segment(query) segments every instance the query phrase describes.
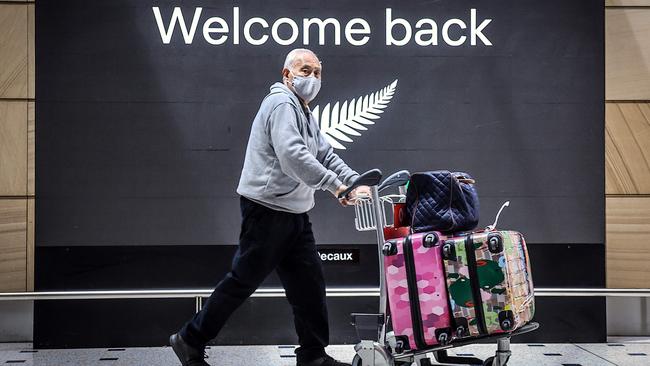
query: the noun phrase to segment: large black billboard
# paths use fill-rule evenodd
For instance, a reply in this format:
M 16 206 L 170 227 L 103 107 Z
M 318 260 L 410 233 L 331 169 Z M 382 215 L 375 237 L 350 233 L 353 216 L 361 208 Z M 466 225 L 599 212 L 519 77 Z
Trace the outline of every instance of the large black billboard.
M 602 7 L 591 1 L 488 1 L 339 1 L 296 3 L 277 1 L 117 1 L 94 3 L 79 1 L 44 1 L 38 5 L 37 150 L 37 245 L 236 244 L 239 218 L 236 191 L 250 126 L 261 100 L 273 82 L 278 81 L 286 53 L 297 46 L 313 49 L 323 62 L 323 88 L 311 107 L 317 110 L 322 127 L 339 154 L 357 171 L 378 167 L 384 171 L 450 169 L 473 173 L 482 202 L 482 225 L 490 223 L 503 200 L 511 200 L 501 224 L 524 232 L 531 243 L 602 243 L 604 210 Z M 312 214 L 317 238 L 323 244 L 372 243 L 372 237 L 354 232 L 352 210 L 343 210 L 328 193 L 320 192 Z M 348 123 L 353 113 L 373 124 Z M 394 93 L 379 95 L 385 88 Z
M 537 286 L 604 286 L 604 28 L 602 0 L 376 1 L 215 1 L 117 0 L 106 2 L 39 0 L 36 5 L 36 286 L 40 289 L 85 288 L 198 287 L 204 274 L 227 270 L 228 260 L 239 234 L 240 214 L 236 191 L 251 123 L 272 82 L 280 81 L 284 58 L 291 49 L 304 46 L 316 52 L 323 64 L 323 84 L 319 95 L 311 104 L 323 132 L 341 157 L 358 172 L 377 167 L 386 173 L 406 169 L 412 172 L 439 169 L 467 171 L 475 177 L 481 202 L 481 227 L 490 224 L 503 201 L 511 201 L 498 226 L 522 231 L 530 244 Z M 338 285 L 355 286 L 355 279 L 376 277 L 374 250 L 374 235 L 354 231 L 354 210 L 343 208 L 328 192 L 316 192 L 316 207 L 309 212 L 318 244 L 362 249 L 358 261 L 335 274 Z M 201 275 L 166 276 L 166 269 L 189 265 Z M 596 323 L 580 320 L 566 328 L 570 330 Z M 589 304 L 597 319 L 605 303 Z M 576 330 L 574 334 L 604 334 L 600 325 L 597 331 Z M 575 270 L 571 278 L 560 274 L 564 270 Z

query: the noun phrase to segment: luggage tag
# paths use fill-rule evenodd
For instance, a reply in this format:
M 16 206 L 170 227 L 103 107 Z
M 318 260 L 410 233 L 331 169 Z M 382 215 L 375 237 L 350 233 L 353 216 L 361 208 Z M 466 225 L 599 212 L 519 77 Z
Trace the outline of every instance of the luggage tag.
M 504 208 L 509 206 L 510 202 L 508 201 L 506 201 L 501 207 L 497 214 L 494 222 L 492 225 L 488 225 L 485 229 L 485 231 L 494 231 L 496 228 L 499 218 L 500 215 L 504 209 Z

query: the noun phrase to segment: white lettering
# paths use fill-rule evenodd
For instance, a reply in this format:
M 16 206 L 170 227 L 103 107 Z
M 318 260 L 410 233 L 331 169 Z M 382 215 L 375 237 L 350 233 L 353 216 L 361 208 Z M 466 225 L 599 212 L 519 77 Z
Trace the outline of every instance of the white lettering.
M 470 28 L 471 34 L 470 33 L 471 39 L 471 45 L 476 45 L 476 39 L 477 35 L 480 38 L 484 45 L 493 46 L 491 42 L 482 32 L 487 25 L 493 20 L 491 19 L 487 19 L 482 22 L 478 27 L 476 27 L 477 17 L 477 13 L 476 9 L 472 8 L 470 12 L 471 14 L 471 24 Z
M 261 17 L 241 18 L 240 7 L 234 6 L 232 10 L 232 25 L 227 21 L 227 17 L 215 16 L 209 17 L 205 20 L 201 19 L 203 7 L 194 7 L 191 24 L 188 24 L 189 14 L 184 14 L 180 7 L 173 7 L 171 15 L 164 20 L 159 7 L 152 7 L 157 28 L 163 44 L 167 45 L 171 42 L 178 27 L 185 44 L 192 44 L 200 21 L 202 22 L 202 34 L 206 42 L 211 45 L 224 45 L 231 39 L 233 44 L 247 43 L 256 46 L 263 45 L 271 39 L 276 44 L 284 46 L 300 43 L 301 38 L 303 45 L 308 45 L 317 38 L 320 45 L 332 44 L 338 46 L 342 44 L 342 31 L 348 44 L 352 46 L 363 46 L 369 43 L 372 34 L 370 23 L 362 18 L 351 18 L 342 30 L 342 21 L 334 17 L 323 18 L 310 17 L 297 20 L 287 17 L 282 17 L 273 21 Z M 419 19 L 413 24 L 407 19 L 395 16 L 392 8 L 385 8 L 385 46 L 407 46 L 414 38 L 414 43 L 423 47 L 437 46 L 441 43 L 455 47 L 463 45 L 469 40 L 471 46 L 483 45 L 488 46 L 494 45 L 485 33 L 493 19 L 488 18 L 480 19 L 476 8 L 469 9 L 469 19 L 456 18 L 437 20 L 426 18 Z M 243 36 L 239 35 L 243 29 Z
M 322 261 L 354 261 L 353 253 L 320 253 L 319 251 L 319 256 Z
M 328 24 L 333 25 L 334 29 L 334 45 L 341 45 L 340 25 L 339 21 L 333 18 L 329 18 L 322 20 L 319 18 L 313 18 L 309 19 L 303 19 L 303 44 L 308 46 L 309 42 L 309 36 L 310 26 L 314 24 L 318 25 L 319 31 L 318 38 L 319 36 L 319 45 L 325 45 L 325 29 Z
M 239 7 L 233 7 L 233 44 L 238 45 L 239 43 Z
M 263 35 L 258 39 L 253 38 L 250 33 L 251 28 L 253 24 L 258 23 L 264 28 L 268 28 L 268 23 L 263 18 L 255 17 L 250 19 L 245 23 L 244 28 L 244 39 L 252 45 L 262 45 L 268 40 L 269 36 L 267 35 Z
M 359 40 L 355 39 L 354 35 L 358 34 L 365 35 L 370 35 L 370 27 L 369 23 L 365 20 L 360 18 L 354 18 L 347 23 L 345 29 L 345 36 L 347 41 L 352 45 L 356 46 L 360 46 L 365 45 L 369 41 L 370 37 L 368 36 L 364 36 Z M 356 29 L 352 27 L 357 24 L 362 25 L 362 29 Z
M 461 36 L 458 40 L 452 40 L 449 35 L 449 30 L 450 26 L 456 24 L 462 29 L 466 29 L 466 24 L 462 20 L 458 19 L 450 19 L 443 25 L 442 32 L 442 36 L 444 40 L 448 45 L 453 46 L 458 46 L 462 45 L 465 41 L 467 37 L 465 35 Z
M 207 20 L 204 24 L 203 29 L 203 36 L 207 42 L 213 45 L 219 45 L 225 43 L 229 36 L 223 35 L 216 39 L 212 38 L 211 33 L 229 33 L 228 25 L 225 20 L 219 17 L 212 17 Z M 219 27 L 211 27 L 215 23 L 219 23 Z
M 430 29 L 426 29 L 418 30 L 415 35 L 415 39 L 417 44 L 421 46 L 437 45 L 438 43 L 437 31 L 438 29 L 436 22 L 431 19 L 424 18 L 419 20 L 416 24 L 416 29 L 420 28 L 426 24 L 430 26 Z M 426 35 L 430 37 L 426 40 L 422 37 Z
M 290 45 L 295 42 L 299 35 L 299 31 L 298 26 L 295 21 L 289 18 L 284 17 L 279 19 L 275 21 L 272 27 L 272 37 L 278 44 L 283 45 Z M 280 37 L 278 33 L 278 30 L 281 24 L 288 24 L 291 28 L 292 32 L 290 37 L 285 40 Z
M 171 19 L 167 31 L 165 29 L 159 7 L 153 7 L 154 16 L 163 42 L 165 44 L 170 44 L 176 23 L 178 22 L 186 44 L 191 44 L 193 40 L 200 16 L 202 12 L 202 8 L 198 6 L 195 10 L 191 26 L 189 32 L 188 30 L 180 7 L 174 7 Z
M 410 40 L 412 35 L 412 30 L 409 22 L 402 18 L 392 19 L 392 9 L 387 7 L 386 12 L 386 45 L 391 46 L 389 45 L 403 46 L 407 44 Z M 404 27 L 405 31 L 405 35 L 401 40 L 397 40 L 393 38 L 393 27 L 396 23 Z

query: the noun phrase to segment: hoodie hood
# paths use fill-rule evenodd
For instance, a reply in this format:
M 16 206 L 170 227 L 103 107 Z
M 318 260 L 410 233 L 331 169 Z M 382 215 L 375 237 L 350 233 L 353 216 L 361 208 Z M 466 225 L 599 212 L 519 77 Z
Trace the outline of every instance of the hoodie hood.
M 278 82 L 275 82 L 275 83 L 271 85 L 270 90 L 271 93 L 278 92 L 282 92 L 288 95 L 291 99 L 294 105 L 299 108 L 303 108 L 303 104 L 295 94 L 294 92 L 290 90 L 287 86 L 282 83 Z
M 308 106 L 306 107 L 304 106 L 296 94 L 292 91 L 284 84 L 279 82 L 276 82 L 270 86 L 270 93 L 274 93 L 281 92 L 288 95 L 293 105 L 299 110 L 303 111 L 307 115 L 311 115 L 311 110 Z M 312 118 L 308 118 L 305 124 L 304 124 L 310 136 L 314 136 L 314 130 L 318 126 L 313 126 L 310 120 L 313 119 L 313 115 Z

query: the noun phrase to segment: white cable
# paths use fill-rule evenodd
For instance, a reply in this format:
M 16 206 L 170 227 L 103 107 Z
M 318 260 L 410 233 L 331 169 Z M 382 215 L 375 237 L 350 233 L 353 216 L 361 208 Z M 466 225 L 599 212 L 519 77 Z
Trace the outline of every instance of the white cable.
M 485 230 L 487 231 L 491 231 L 495 229 L 497 225 L 499 218 L 500 215 L 504 208 L 509 206 L 510 202 L 508 201 L 506 201 L 501 207 L 496 216 L 494 223 L 491 225 L 487 226 Z

